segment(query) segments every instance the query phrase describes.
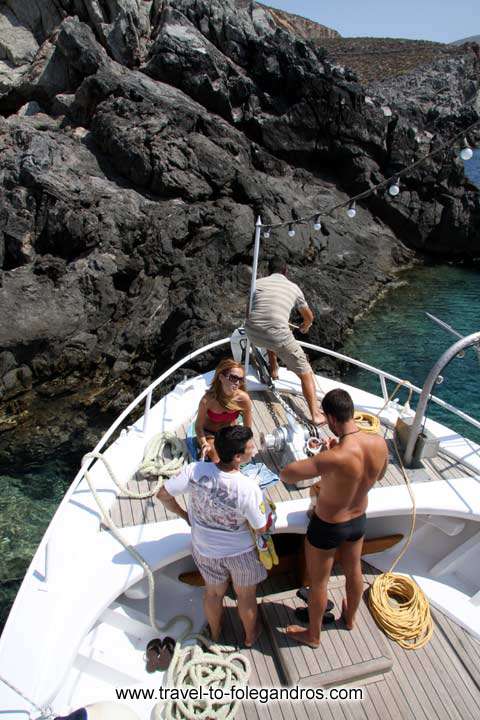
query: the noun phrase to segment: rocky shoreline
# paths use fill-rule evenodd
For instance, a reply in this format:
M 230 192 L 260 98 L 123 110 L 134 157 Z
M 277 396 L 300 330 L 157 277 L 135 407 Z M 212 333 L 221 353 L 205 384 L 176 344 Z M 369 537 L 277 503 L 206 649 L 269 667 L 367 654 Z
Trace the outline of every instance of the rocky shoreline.
M 9 468 L 18 456 L 26 464 L 43 462 L 55 452 L 76 459 L 93 445 L 105 427 L 150 380 L 192 349 L 229 334 L 243 319 L 246 291 L 240 279 L 251 258 L 255 217 L 260 214 L 264 222 L 288 221 L 335 205 L 391 175 L 479 117 L 479 82 L 470 56 L 462 53 L 435 61 L 448 64 L 401 84 L 363 87 L 353 72 L 328 55 L 318 43 L 287 30 L 268 9 L 247 0 L 185 0 L 126 2 L 114 6 L 102 0 L 49 0 L 28 9 L 20 0 L 7 0 L 11 31 L 0 35 L 0 136 L 2 192 L 0 196 L 0 468 Z M 291 265 L 291 277 L 303 287 L 317 318 L 310 335 L 311 342 L 336 348 L 356 319 L 395 278 L 397 272 L 426 253 L 448 259 L 477 257 L 480 214 L 478 191 L 465 180 L 462 164 L 451 156 L 427 163 L 406 179 L 399 198 L 378 194 L 359 206 L 355 221 L 340 212 L 324 219 L 321 233 L 301 224 L 293 241 L 283 229 L 262 242 L 261 271 L 272 254 L 281 254 Z M 446 70 L 453 93 L 437 101 L 437 81 Z

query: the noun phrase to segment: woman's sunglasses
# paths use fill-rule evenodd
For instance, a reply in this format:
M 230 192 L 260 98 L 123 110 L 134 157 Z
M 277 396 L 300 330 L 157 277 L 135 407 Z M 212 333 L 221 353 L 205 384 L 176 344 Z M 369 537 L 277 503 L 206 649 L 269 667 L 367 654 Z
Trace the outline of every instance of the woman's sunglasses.
M 224 374 L 225 378 L 231 382 L 233 384 L 239 384 L 244 380 L 243 376 L 239 376 L 234 374 L 229 373 L 231 374 Z

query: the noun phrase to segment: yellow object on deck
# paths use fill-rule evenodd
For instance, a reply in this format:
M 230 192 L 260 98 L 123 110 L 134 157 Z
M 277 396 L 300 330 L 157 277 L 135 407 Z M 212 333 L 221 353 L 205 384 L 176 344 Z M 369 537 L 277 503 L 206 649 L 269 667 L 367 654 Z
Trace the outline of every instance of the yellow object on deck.
M 365 412 L 356 411 L 354 414 L 354 420 L 357 425 L 362 431 L 372 433 L 377 433 L 381 426 L 378 416 Z

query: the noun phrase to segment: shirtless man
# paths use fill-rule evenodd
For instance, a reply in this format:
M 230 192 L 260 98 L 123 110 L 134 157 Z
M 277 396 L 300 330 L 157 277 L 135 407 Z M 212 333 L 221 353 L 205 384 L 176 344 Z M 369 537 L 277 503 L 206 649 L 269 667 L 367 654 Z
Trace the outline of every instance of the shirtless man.
M 305 542 L 306 562 L 310 578 L 309 605 L 309 625 L 307 629 L 296 625 L 288 626 L 285 631 L 292 639 L 315 648 L 320 644 L 321 621 L 327 606 L 327 586 L 337 548 L 346 579 L 346 598 L 343 602 L 342 615 L 347 629 L 353 629 L 356 614 L 363 592 L 363 579 L 360 560 L 366 525 L 367 494 L 377 480 L 382 479 L 388 464 L 388 452 L 386 442 L 382 437 L 361 432 L 353 419 L 354 409 L 350 395 L 342 389 L 335 389 L 325 395 L 322 404 L 329 428 L 339 439 L 328 439 L 325 450 L 310 458 L 288 464 L 281 473 L 280 478 L 285 483 L 293 484 L 299 481 L 321 476 L 316 505 L 311 517 Z

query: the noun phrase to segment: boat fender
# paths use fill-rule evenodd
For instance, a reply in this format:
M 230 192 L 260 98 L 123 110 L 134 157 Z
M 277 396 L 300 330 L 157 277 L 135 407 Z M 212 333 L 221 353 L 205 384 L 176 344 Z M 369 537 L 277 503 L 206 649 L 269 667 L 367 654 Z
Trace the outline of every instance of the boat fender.
M 130 708 L 114 702 L 99 702 L 77 710 L 66 716 L 58 716 L 55 720 L 140 720 L 138 715 Z

